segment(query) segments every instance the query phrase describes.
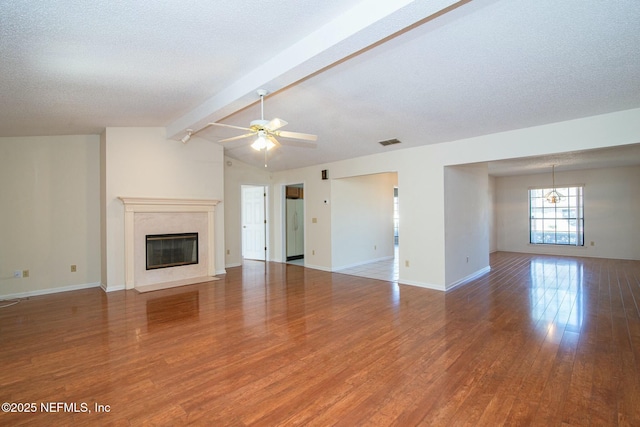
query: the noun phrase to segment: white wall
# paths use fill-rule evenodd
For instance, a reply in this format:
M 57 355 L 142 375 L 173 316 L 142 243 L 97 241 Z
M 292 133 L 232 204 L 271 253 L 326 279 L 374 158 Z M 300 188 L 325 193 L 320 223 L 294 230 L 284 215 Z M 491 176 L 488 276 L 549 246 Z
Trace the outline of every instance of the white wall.
M 443 206 L 444 200 L 442 158 L 432 155 L 433 147 L 422 147 L 413 149 L 385 151 L 380 154 L 311 167 L 273 173 L 274 188 L 287 184 L 303 182 L 305 187 L 305 214 L 306 218 L 305 255 L 305 266 L 329 271 L 333 271 L 332 244 L 332 180 L 379 173 L 397 173 L 399 193 L 400 227 L 399 253 L 401 282 L 444 290 L 444 278 L 444 209 L 432 209 L 433 203 Z M 282 223 L 274 222 L 274 237 L 282 234 Z M 282 202 L 280 193 L 274 190 L 274 205 L 279 206 Z M 321 172 L 325 168 L 329 173 L 329 180 L 321 180 Z M 279 247 L 283 242 L 275 240 L 274 245 Z M 310 222 L 315 216 L 317 223 Z M 322 200 L 329 200 L 325 205 Z
M 195 137 L 186 144 L 165 138 L 165 128 L 120 128 L 108 127 L 101 139 L 101 148 L 103 155 L 104 196 L 102 216 L 105 223 L 105 235 L 102 242 L 103 260 L 103 285 L 109 290 L 124 289 L 124 207 L 118 197 L 186 198 L 223 200 L 216 206 L 215 221 L 215 266 L 216 274 L 224 273 L 224 187 L 223 150 L 220 145 Z
M 332 245 L 331 203 L 324 205 L 323 199 L 331 201 L 330 180 L 362 175 L 398 171 L 400 222 L 399 267 L 400 283 L 445 290 L 448 282 L 445 276 L 445 214 L 444 167 L 512 158 L 526 157 L 636 143 L 640 143 L 640 108 L 620 112 L 488 135 L 434 145 L 390 151 L 383 151 L 379 154 L 305 168 L 273 173 L 275 209 L 280 210 L 283 202 L 279 187 L 286 184 L 303 182 L 305 186 L 305 212 L 307 219 L 317 217 L 318 223 L 306 223 L 305 253 L 310 254 L 314 249 L 316 255 L 305 255 L 305 265 L 331 271 L 333 260 L 331 255 Z M 276 222 L 272 222 L 276 262 L 282 246 L 282 225 L 277 219 L 283 216 L 276 210 Z M 322 169 L 328 169 L 330 179 L 322 182 L 319 175 Z
M 14 137 L 0 138 L 0 198 L 2 205 L 0 216 L 0 297 L 23 296 L 99 285 L 100 279 L 99 166 L 99 137 L 95 135 L 80 136 Z M 13 271 L 29 269 L 29 278 L 13 278 Z M 71 264 L 77 265 L 77 272 L 71 272 Z
M 331 271 L 331 203 L 324 204 L 324 200 L 331 201 L 331 187 L 330 180 L 321 180 L 321 167 L 311 167 L 283 172 L 272 173 L 272 185 L 270 189 L 272 213 L 271 218 L 270 248 L 269 255 L 271 260 L 284 263 L 286 259 L 285 220 L 285 185 L 304 184 L 304 198 L 305 266 L 328 271 Z M 312 218 L 316 218 L 316 223 L 312 222 Z
M 332 228 L 332 269 L 336 270 L 354 266 L 378 260 L 392 258 L 394 254 L 393 219 L 394 186 L 397 185 L 397 175 L 393 173 L 385 173 L 332 180 L 331 220 Z
M 498 250 L 497 239 L 497 218 L 496 207 L 497 203 L 496 186 L 496 178 L 492 176 L 489 176 L 489 243 L 489 249 L 490 253 L 496 252 Z
M 0 295 L 37 293 L 94 285 L 101 280 L 110 290 L 124 287 L 123 207 L 117 196 L 221 199 L 216 209 L 216 271 L 224 271 L 225 215 L 238 218 L 241 210 L 225 207 L 223 149 L 218 145 L 195 137 L 186 145 L 165 138 L 165 128 L 108 128 L 103 135 L 13 138 L 0 138 L 0 198 L 2 205 L 0 224 Z M 445 273 L 445 228 L 445 209 L 436 207 L 445 205 L 444 167 L 463 164 L 640 143 L 640 108 L 615 113 L 416 148 L 387 151 L 382 148 L 379 154 L 328 164 L 276 173 L 271 177 L 271 260 L 283 261 L 283 185 L 303 183 L 305 187 L 305 265 L 332 271 L 332 179 L 397 171 L 400 207 L 400 282 L 443 290 L 459 272 Z M 577 180 L 586 183 L 585 197 L 592 202 L 586 207 L 587 242 L 594 241 L 596 246 L 583 249 L 584 255 L 640 259 L 638 247 L 638 187 L 637 171 L 596 171 Z M 262 184 L 268 175 L 247 169 L 248 182 L 238 173 L 233 183 Z M 517 244 L 507 243 L 502 212 L 498 240 L 499 250 L 518 250 Z M 226 241 L 232 256 L 239 256 L 240 233 Z M 13 279 L 13 270 L 30 269 L 30 278 Z M 609 211 L 612 191 L 619 210 Z M 330 180 L 320 180 L 321 169 L 328 169 Z M 70 273 L 70 264 L 78 265 L 78 273 Z M 598 183 L 615 182 L 614 188 Z M 44 243 L 34 244 L 36 236 Z M 25 235 L 31 242 L 23 244 Z M 500 193 L 499 179 L 495 190 Z
M 271 185 L 271 174 L 263 168 L 256 168 L 231 158 L 225 157 L 224 178 L 224 193 L 225 201 L 224 205 L 225 221 L 225 267 L 239 266 L 242 262 L 242 240 L 241 189 L 241 185 L 248 185 L 267 186 L 267 192 L 273 191 Z M 272 222 L 273 210 L 272 206 L 268 206 L 267 219 L 268 223 Z
M 469 279 L 482 272 L 488 271 L 489 261 L 490 224 L 492 220 L 489 207 L 490 201 L 488 167 L 486 163 L 470 165 L 445 167 L 445 244 L 446 282 L 447 289 Z
M 596 257 L 640 260 L 640 166 L 603 169 L 595 169 L 563 172 L 556 171 L 556 186 L 584 184 L 585 240 L 585 247 L 546 245 L 529 245 L 529 235 L 528 188 L 550 186 L 550 174 L 501 177 L 496 179 L 497 187 L 498 248 L 502 251 Z

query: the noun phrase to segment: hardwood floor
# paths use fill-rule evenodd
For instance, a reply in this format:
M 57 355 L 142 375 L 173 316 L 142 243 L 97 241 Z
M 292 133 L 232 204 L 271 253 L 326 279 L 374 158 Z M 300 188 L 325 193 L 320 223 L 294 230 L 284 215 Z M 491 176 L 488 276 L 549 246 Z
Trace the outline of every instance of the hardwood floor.
M 0 413 L 0 425 L 265 425 L 375 425 L 545 425 L 640 425 L 640 262 L 498 253 L 491 255 L 491 273 L 447 293 L 283 264 L 252 262 L 233 269 L 220 281 L 142 294 L 130 290 L 108 294 L 92 289 L 35 297 L 0 310 L 0 401 L 36 405 L 35 413 Z M 97 413 L 96 404 L 106 405 Z

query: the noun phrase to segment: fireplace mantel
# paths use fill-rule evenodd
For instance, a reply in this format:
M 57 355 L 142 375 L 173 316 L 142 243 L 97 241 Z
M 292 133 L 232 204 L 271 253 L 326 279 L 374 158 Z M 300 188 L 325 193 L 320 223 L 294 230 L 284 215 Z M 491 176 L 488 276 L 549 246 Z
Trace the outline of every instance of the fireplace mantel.
M 186 214 L 191 213 L 195 214 L 206 213 L 207 220 L 206 235 L 207 255 L 204 261 L 206 265 L 206 277 L 183 277 L 178 282 L 182 284 L 195 283 L 193 280 L 201 281 L 215 276 L 215 268 L 214 219 L 215 206 L 220 202 L 219 200 L 199 199 L 142 198 L 138 197 L 118 197 L 124 203 L 125 217 L 124 227 L 125 237 L 125 289 L 132 289 L 136 287 L 136 244 L 135 240 L 136 228 L 136 214 Z
M 140 212 L 179 212 L 192 211 L 196 212 L 213 211 L 216 205 L 220 202 L 219 200 L 199 199 L 181 199 L 159 198 L 124 197 L 119 197 L 125 206 L 125 211 Z

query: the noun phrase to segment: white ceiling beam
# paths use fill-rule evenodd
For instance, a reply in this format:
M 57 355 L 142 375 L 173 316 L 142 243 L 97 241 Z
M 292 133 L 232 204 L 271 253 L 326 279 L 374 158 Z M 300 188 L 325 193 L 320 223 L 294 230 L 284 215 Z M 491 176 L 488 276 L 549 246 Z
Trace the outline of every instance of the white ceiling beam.
M 461 0 L 365 0 L 286 49 L 255 69 L 240 78 L 193 110 L 171 123 L 167 127 L 167 138 L 181 139 L 187 129 L 199 130 L 209 122 L 215 122 L 252 104 L 257 100 L 256 89 L 263 88 L 272 93 L 292 84 L 410 27 L 470 1 Z

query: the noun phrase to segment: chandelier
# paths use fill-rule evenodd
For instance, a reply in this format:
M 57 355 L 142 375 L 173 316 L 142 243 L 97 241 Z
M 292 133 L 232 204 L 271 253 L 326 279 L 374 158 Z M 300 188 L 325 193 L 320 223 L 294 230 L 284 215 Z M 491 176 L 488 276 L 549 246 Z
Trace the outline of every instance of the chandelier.
M 545 199 L 550 203 L 555 204 L 562 200 L 564 196 L 560 194 L 560 193 L 556 191 L 555 180 L 555 165 L 552 165 L 552 180 L 553 186 L 551 191 L 546 194 L 545 195 Z

